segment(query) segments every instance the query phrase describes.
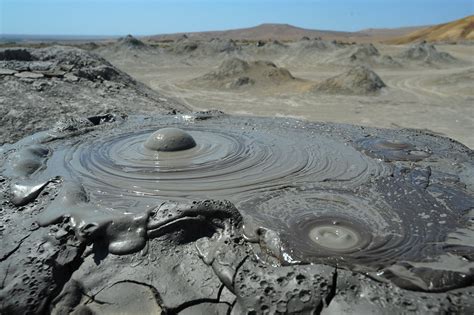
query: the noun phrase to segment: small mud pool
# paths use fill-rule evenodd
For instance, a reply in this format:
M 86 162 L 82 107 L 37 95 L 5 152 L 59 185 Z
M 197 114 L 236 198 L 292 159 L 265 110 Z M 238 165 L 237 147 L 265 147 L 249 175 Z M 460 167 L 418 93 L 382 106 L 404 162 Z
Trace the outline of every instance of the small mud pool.
M 3 230 L 15 231 L 4 240 L 13 251 L 5 254 L 2 264 L 16 251 L 15 235 L 21 232 L 11 224 L 23 216 L 40 231 L 62 230 L 77 243 L 76 258 L 70 257 L 74 281 L 84 282 L 82 290 L 96 290 L 87 277 L 95 272 L 93 265 L 87 265 L 88 254 L 116 267 L 108 256 L 127 257 L 147 257 L 155 249 L 176 251 L 188 259 L 193 255 L 201 260 L 201 273 L 223 285 L 215 303 L 236 313 L 254 310 L 288 312 L 310 310 L 334 312 L 328 305 L 333 298 L 342 307 L 355 301 L 337 296 L 336 276 L 361 289 L 376 283 L 396 289 L 398 296 L 409 297 L 408 290 L 427 293 L 425 303 L 433 303 L 431 292 L 469 291 L 474 280 L 473 180 L 474 168 L 472 151 L 454 141 L 412 130 L 386 130 L 345 125 L 302 122 L 296 120 L 229 116 L 221 113 L 204 112 L 187 115 L 168 115 L 149 117 L 114 117 L 110 115 L 62 122 L 52 129 L 0 148 L 3 193 L 10 202 L 4 204 L 8 210 L 3 217 Z M 191 303 L 171 306 L 166 293 L 162 292 L 157 302 L 165 312 L 179 312 L 195 305 Z M 328 283 L 326 289 L 315 292 L 305 277 Z M 284 282 L 301 299 L 291 307 Z M 38 296 L 33 302 L 53 308 L 59 303 Z M 55 277 L 56 295 L 71 282 L 67 278 L 59 281 Z M 220 301 L 224 286 L 232 302 L 224 303 Z M 18 287 L 12 284 L 2 288 L 2 296 Z M 250 296 L 253 291 L 269 296 L 257 300 Z M 157 275 L 165 273 L 169 266 L 158 265 Z M 290 276 L 275 275 L 288 272 L 296 277 L 295 284 Z M 9 305 L 5 310 L 25 310 Z M 267 286 L 273 281 L 282 289 Z M 248 283 L 250 278 L 258 276 L 260 280 Z M 461 302 L 458 306 L 464 311 L 467 306 Z M 192 293 L 182 293 L 192 301 Z M 8 269 L 2 265 L 8 281 Z M 298 279 L 298 270 L 305 274 Z M 82 304 L 79 300 L 70 309 Z M 384 292 L 384 296 L 396 293 Z

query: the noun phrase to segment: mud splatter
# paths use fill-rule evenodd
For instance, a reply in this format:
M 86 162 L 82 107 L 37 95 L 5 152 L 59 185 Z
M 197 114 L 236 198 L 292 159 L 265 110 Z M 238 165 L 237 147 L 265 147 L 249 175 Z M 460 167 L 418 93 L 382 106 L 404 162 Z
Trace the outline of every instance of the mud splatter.
M 430 156 L 431 154 L 428 148 L 418 148 L 409 143 L 399 140 L 372 138 L 368 138 L 357 141 L 357 147 L 362 151 L 373 157 L 382 159 L 386 161 L 418 161 Z

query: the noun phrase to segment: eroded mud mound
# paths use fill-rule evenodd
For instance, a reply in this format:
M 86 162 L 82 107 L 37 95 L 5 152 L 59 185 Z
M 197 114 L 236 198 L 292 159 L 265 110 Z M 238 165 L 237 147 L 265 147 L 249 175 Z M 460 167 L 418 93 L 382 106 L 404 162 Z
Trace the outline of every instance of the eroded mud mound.
M 291 53 L 290 48 L 290 46 L 277 40 L 273 40 L 273 41 L 266 42 L 260 41 L 258 42 L 254 45 L 249 47 L 248 51 L 252 54 L 260 55 L 265 56 L 280 56 L 282 55 Z
M 214 52 L 221 53 L 230 53 L 240 49 L 240 48 L 236 43 L 234 40 L 228 39 L 221 39 L 215 38 L 208 42 L 206 46 L 203 48 L 206 50 L 210 53 Z
M 113 116 L 68 120 L 47 131 L 0 148 L 0 179 L 2 240 L 0 270 L 3 279 L 0 293 L 1 313 L 73 312 L 194 314 L 207 313 L 323 313 L 330 314 L 375 313 L 472 312 L 473 248 L 473 174 L 474 163 L 471 150 L 451 140 L 411 130 L 387 130 L 335 124 L 311 123 L 287 119 L 235 117 L 217 113 L 198 113 L 190 115 L 139 116 L 125 118 Z
M 94 51 L 101 56 L 110 61 L 115 65 L 119 66 L 128 60 L 140 63 L 152 58 L 157 58 L 161 52 L 159 48 L 150 45 L 130 35 L 127 36 L 119 38 L 116 42 L 104 44 L 99 47 Z
M 340 43 L 336 41 L 323 40 L 318 38 L 312 39 L 303 39 L 299 41 L 294 44 L 295 48 L 299 53 L 314 53 L 330 51 L 341 48 L 345 47 L 345 45 Z
M 185 37 L 178 40 L 170 44 L 165 50 L 169 53 L 179 55 L 184 55 L 188 57 L 198 57 L 205 58 L 214 57 L 221 54 L 229 54 L 241 49 L 233 40 L 229 39 L 223 39 L 215 38 L 207 41 L 201 40 L 196 40 Z
M 175 102 L 166 99 L 113 66 L 103 58 L 89 52 L 75 48 L 55 46 L 41 49 L 9 48 L 0 50 L 0 123 L 2 127 L 0 133 L 0 143 L 15 141 L 24 136 L 36 131 L 51 127 L 54 122 L 68 114 L 84 115 L 88 113 L 99 114 L 112 111 L 138 112 L 161 111 L 182 107 Z
M 334 94 L 343 94 L 366 95 L 373 95 L 377 93 L 386 86 L 379 76 L 375 72 L 364 66 L 356 66 L 347 71 L 346 72 L 331 78 L 325 80 L 315 85 L 311 91 L 316 92 Z
M 198 47 L 199 46 L 199 42 L 186 38 L 184 38 L 177 41 L 172 48 L 172 51 L 177 54 L 182 54 L 189 53 L 195 51 Z
M 120 38 L 117 42 L 117 46 L 128 49 L 137 50 L 149 49 L 149 46 L 144 43 L 140 40 L 136 38 L 131 35 L 127 35 L 126 37 Z
M 374 66 L 395 67 L 401 67 L 402 65 L 391 57 L 386 55 L 382 55 L 378 50 L 373 44 L 361 44 L 346 48 L 342 51 L 336 52 L 333 58 L 329 59 L 331 63 L 339 64 L 354 65 Z
M 434 64 L 445 63 L 449 64 L 458 62 L 458 60 L 448 53 L 444 52 L 439 52 L 433 44 L 422 41 L 424 42 L 416 43 L 410 46 L 397 57 L 409 61 L 414 61 L 421 62 L 427 64 Z
M 118 39 L 115 43 L 111 43 L 103 45 L 94 51 L 104 57 L 108 60 L 112 61 L 115 65 L 119 65 L 125 60 L 135 60 L 137 63 L 148 58 L 152 58 L 156 57 L 160 54 L 160 50 L 147 44 L 131 35 L 126 36 Z
M 278 67 L 273 63 L 269 61 L 247 61 L 237 58 L 231 58 L 226 60 L 219 66 L 217 70 L 211 72 L 201 77 L 191 80 L 190 82 L 195 85 L 213 88 L 222 88 L 235 89 L 252 86 L 257 86 L 280 85 L 293 82 L 296 80 L 287 69 Z

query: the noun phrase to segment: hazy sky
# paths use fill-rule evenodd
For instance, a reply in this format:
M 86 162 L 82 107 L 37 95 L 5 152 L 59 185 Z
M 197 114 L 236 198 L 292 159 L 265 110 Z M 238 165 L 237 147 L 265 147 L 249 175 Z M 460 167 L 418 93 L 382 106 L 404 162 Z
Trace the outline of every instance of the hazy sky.
M 228 29 L 253 26 L 263 23 L 286 23 L 305 28 L 355 31 L 366 28 L 396 27 L 435 24 L 445 22 L 474 14 L 474 0 L 292 0 L 138 0 L 0 0 L 0 33 L 5 34 L 106 35 L 122 35 L 130 33 L 136 35 Z

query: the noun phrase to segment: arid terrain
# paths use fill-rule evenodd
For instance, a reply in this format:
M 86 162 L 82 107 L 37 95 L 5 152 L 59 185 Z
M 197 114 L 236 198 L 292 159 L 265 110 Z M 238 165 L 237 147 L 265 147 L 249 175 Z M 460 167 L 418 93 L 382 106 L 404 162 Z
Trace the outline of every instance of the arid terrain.
M 258 47 L 258 43 L 244 45 L 228 40 L 199 41 L 183 38 L 174 43 L 157 46 L 140 45 L 120 48 L 116 45 L 97 49 L 99 53 L 123 71 L 166 96 L 174 98 L 196 110 L 217 109 L 230 113 L 279 117 L 283 116 L 318 121 L 338 122 L 380 127 L 424 129 L 453 138 L 472 148 L 474 144 L 474 113 L 473 109 L 474 95 L 474 45 L 467 44 L 451 45 L 409 44 L 405 45 L 365 44 L 343 44 L 317 39 L 307 39 L 289 43 L 270 42 Z M 295 80 L 274 82 L 269 78 L 262 78 L 257 82 L 227 89 L 221 85 L 203 84 L 203 76 L 218 69 L 223 61 L 235 58 L 248 61 L 265 60 L 287 69 Z M 386 86 L 375 93 L 348 93 L 342 90 L 314 91 L 312 86 L 332 77 L 345 73 L 358 64 L 364 66 L 375 72 Z M 365 78 L 354 78 L 353 85 L 360 85 Z M 216 84 L 227 78 L 216 78 Z M 238 79 L 239 75 L 230 75 L 229 78 Z
M 474 154 L 474 48 L 470 18 L 437 27 L 384 30 L 371 29 L 354 33 L 308 30 L 285 25 L 265 24 L 255 28 L 216 32 L 180 34 L 87 41 L 2 43 L 0 49 L 0 292 L 0 314 L 432 314 L 472 314 L 474 310 Z
M 131 36 L 120 39 L 92 42 L 62 42 L 87 50 L 94 55 L 98 55 L 138 81 L 135 85 L 145 84 L 149 90 L 142 95 L 160 94 L 167 99 L 175 99 L 190 109 L 197 110 L 218 109 L 229 113 L 281 117 L 294 117 L 308 120 L 347 123 L 378 127 L 423 129 L 453 138 L 472 148 L 474 144 L 474 115 L 472 107 L 474 96 L 474 45 L 468 40 L 472 34 L 472 16 L 457 21 L 427 28 L 374 29 L 351 33 L 305 30 L 288 25 L 266 24 L 252 28 L 227 31 L 153 36 L 137 39 Z M 27 103 L 42 96 L 44 101 L 50 97 L 60 106 L 62 114 L 67 112 L 62 94 L 48 95 L 49 86 L 59 84 L 69 88 L 70 84 L 38 77 L 35 85 L 24 83 L 32 78 L 11 81 L 3 74 L 8 86 L 23 85 L 39 92 L 27 98 L 11 89 L 5 89 L 0 96 L 8 103 L 13 99 L 25 98 Z M 147 112 L 154 110 L 150 103 L 133 102 L 126 106 L 122 101 L 121 110 L 135 112 Z M 2 107 L 3 120 L 15 120 L 24 106 L 20 100 L 18 108 Z M 370 72 L 380 80 L 382 85 L 374 90 L 369 77 L 365 78 L 361 71 Z M 20 45 L 28 47 L 48 47 L 56 43 L 25 42 Z M 87 84 L 98 87 L 94 93 L 105 95 L 100 89 L 102 85 L 94 77 Z M 28 130 L 39 130 L 29 125 L 41 126 L 39 117 L 27 122 Z M 233 68 L 241 61 L 249 64 L 240 72 Z M 96 115 L 99 107 L 106 111 L 108 107 L 102 104 L 91 113 Z M 25 114 L 29 116 L 38 109 L 34 107 Z M 12 62 L 3 61 L 3 67 L 8 67 Z M 389 42 L 404 42 L 397 46 Z M 4 47 L 16 46 L 7 42 Z M 89 98 L 96 104 L 98 98 Z M 425 43 L 419 39 L 426 39 L 431 42 Z M 15 129 L 21 124 L 17 119 Z M 353 67 L 359 67 L 357 75 Z M 82 97 L 75 94 L 71 98 Z M 111 87 L 102 86 L 111 91 Z
M 401 44 L 424 40 L 432 42 L 449 42 L 472 41 L 474 38 L 474 14 L 461 19 L 454 21 L 416 30 L 407 34 L 391 39 L 386 41 L 393 44 Z

